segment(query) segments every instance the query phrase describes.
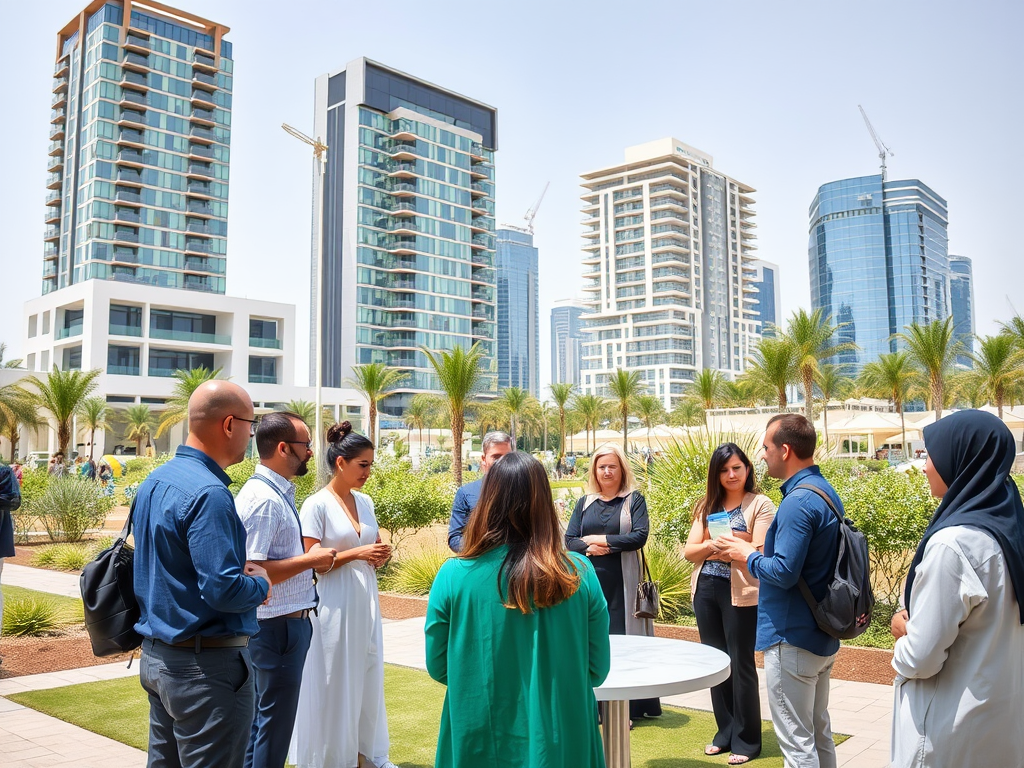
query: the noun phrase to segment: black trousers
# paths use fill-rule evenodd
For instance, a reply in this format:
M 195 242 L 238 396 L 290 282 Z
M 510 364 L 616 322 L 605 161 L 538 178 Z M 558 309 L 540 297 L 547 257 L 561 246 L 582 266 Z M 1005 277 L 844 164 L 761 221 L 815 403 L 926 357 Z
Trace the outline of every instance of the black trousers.
M 761 752 L 761 725 L 758 678 L 754 658 L 757 622 L 757 606 L 737 607 L 732 604 L 730 579 L 702 574 L 698 577 L 693 606 L 702 643 L 718 649 L 730 655 L 731 677 L 711 690 L 712 705 L 718 728 L 713 745 L 740 755 L 755 757 Z

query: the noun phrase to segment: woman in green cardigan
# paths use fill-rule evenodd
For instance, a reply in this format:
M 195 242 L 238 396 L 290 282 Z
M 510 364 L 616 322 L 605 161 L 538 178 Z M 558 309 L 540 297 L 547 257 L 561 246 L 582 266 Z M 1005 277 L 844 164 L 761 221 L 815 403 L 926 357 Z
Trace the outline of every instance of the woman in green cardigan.
M 426 663 L 430 676 L 447 686 L 434 768 L 523 768 L 602 768 L 604 761 L 593 690 L 605 681 L 610 665 L 608 608 L 595 572 L 584 556 L 565 551 L 547 477 L 541 463 L 527 454 L 518 452 L 503 457 L 486 474 L 479 501 L 464 534 L 462 554 L 442 565 L 431 590 L 426 619 Z

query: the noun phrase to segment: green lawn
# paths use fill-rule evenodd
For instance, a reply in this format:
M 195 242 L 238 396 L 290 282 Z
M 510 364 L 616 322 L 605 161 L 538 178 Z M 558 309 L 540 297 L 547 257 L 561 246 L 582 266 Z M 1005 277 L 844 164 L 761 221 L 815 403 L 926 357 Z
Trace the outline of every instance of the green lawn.
M 5 584 L 1 587 L 5 600 L 33 599 L 39 601 L 49 601 L 62 608 L 62 621 L 71 624 L 84 622 L 83 608 L 81 599 L 62 596 Z
M 11 700 L 138 748 L 145 749 L 147 744 L 148 702 L 136 678 L 118 679 L 12 695 Z M 445 687 L 431 680 L 425 672 L 386 664 L 385 683 L 388 716 L 392 745 L 391 759 L 404 768 L 428 768 L 432 765 Z M 639 722 L 632 736 L 634 766 L 638 768 L 705 768 L 726 765 L 726 757 L 704 757 L 702 748 L 713 739 L 715 728 L 713 716 L 707 712 L 666 707 L 663 718 Z M 760 768 L 782 767 L 782 761 L 771 724 L 765 721 L 763 758 L 755 764 Z

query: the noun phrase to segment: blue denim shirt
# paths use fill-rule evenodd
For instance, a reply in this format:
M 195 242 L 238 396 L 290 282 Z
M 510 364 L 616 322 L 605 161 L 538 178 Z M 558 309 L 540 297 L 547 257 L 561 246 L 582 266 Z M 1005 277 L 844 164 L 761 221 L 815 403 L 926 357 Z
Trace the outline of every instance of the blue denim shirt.
M 452 551 L 457 553 L 461 552 L 463 534 L 471 513 L 477 504 L 481 493 L 483 477 L 459 488 L 454 499 L 449 527 L 448 538 L 449 547 Z
M 750 574 L 760 580 L 756 650 L 761 651 L 781 642 L 798 647 L 820 656 L 830 656 L 838 651 L 840 642 L 818 628 L 810 608 L 799 590 L 798 581 L 802 575 L 816 600 L 822 599 L 833 576 L 838 552 L 839 523 L 823 499 L 811 490 L 793 490 L 801 484 L 811 485 L 826 491 L 840 513 L 844 513 L 842 502 L 816 465 L 799 471 L 782 484 L 783 499 L 767 532 L 763 552 L 752 553 L 747 561 Z
M 205 637 L 252 635 L 258 631 L 256 608 L 266 599 L 269 585 L 262 579 L 244 575 L 246 532 L 235 510 L 234 500 L 228 488 L 231 479 L 210 457 L 195 448 L 179 446 L 173 459 L 154 470 L 138 489 L 133 520 L 135 545 L 134 566 L 134 588 L 142 613 L 135 629 L 143 636 L 173 644 L 199 635 Z

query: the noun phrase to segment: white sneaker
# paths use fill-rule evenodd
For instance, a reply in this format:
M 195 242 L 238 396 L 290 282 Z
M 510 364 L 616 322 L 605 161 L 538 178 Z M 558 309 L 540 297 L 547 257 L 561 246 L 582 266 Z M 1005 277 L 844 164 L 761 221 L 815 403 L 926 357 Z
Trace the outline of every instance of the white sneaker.
M 389 760 L 387 760 L 383 763 L 376 767 L 378 768 L 398 768 L 400 767 Z

